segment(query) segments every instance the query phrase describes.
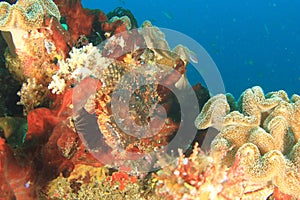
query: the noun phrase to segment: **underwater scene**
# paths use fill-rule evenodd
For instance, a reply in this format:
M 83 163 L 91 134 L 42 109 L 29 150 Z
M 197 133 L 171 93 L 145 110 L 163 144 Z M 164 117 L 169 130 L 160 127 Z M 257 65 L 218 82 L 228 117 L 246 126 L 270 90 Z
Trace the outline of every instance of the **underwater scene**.
M 246 0 L 234 1 L 206 0 L 166 1 L 137 1 L 111 0 L 106 2 L 86 0 L 0 0 L 0 195 L 0 200 L 144 200 L 168 199 L 203 200 L 229 200 L 233 199 L 258 200 L 289 200 L 300 199 L 300 37 L 300 2 L 296 0 L 285 1 L 279 0 L 255 1 Z

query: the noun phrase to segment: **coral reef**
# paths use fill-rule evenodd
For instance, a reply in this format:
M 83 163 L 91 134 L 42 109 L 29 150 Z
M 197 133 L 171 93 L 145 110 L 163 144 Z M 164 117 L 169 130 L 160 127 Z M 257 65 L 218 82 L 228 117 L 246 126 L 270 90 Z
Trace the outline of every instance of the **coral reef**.
M 53 200 L 64 199 L 123 199 L 161 199 L 161 197 L 155 194 L 151 187 L 151 180 L 137 180 L 134 177 L 130 176 L 126 173 L 121 174 L 117 173 L 110 174 L 108 169 L 103 167 L 97 168 L 86 165 L 79 165 L 81 166 L 76 166 L 74 170 L 68 178 L 65 178 L 61 176 L 58 177 L 54 180 L 49 183 L 47 191 L 42 197 Z M 120 189 L 123 182 L 126 182 L 122 189 Z
M 60 18 L 60 14 L 58 9 L 55 3 L 51 0 L 41 1 L 26 0 L 22 0 L 12 5 L 6 2 L 1 2 L 0 6 L 2 14 L 0 24 L 0 31 L 10 32 L 14 45 L 17 50 L 20 49 L 22 50 L 25 42 L 23 37 L 29 34 L 29 31 L 37 30 L 37 29 L 42 27 L 45 17 L 52 16 L 59 20 Z
M 155 180 L 157 185 L 156 189 L 157 193 L 167 197 L 167 199 L 236 199 L 254 199 L 260 196 L 268 196 L 270 191 L 272 191 L 272 187 L 266 187 L 262 190 L 257 191 L 255 190 L 264 184 L 252 181 L 249 176 L 245 175 L 244 169 L 240 164 L 240 159 L 236 160 L 231 167 L 221 164 L 221 159 L 227 154 L 227 150 L 225 150 L 220 154 L 216 154 L 212 152 L 208 155 L 201 151 L 196 142 L 192 153 L 189 157 L 185 157 L 181 150 L 179 157 L 176 162 L 157 172 L 155 176 Z M 167 162 L 166 158 L 161 158 L 158 162 Z
M 109 21 L 103 12 L 99 10 L 90 10 L 82 8 L 80 1 L 60 1 L 55 4 L 52 0 L 32 2 L 35 1 L 23 0 L 11 5 L 6 2 L 1 2 L 1 9 L 5 15 L 1 19 L 1 24 L 0 29 L 8 47 L 4 55 L 6 66 L 15 79 L 24 84 L 21 93 L 21 99 L 20 104 L 25 106 L 25 114 L 35 107 L 48 104 L 52 97 L 47 88 L 52 79 L 52 77 L 60 67 L 57 61 L 63 61 L 69 54 L 70 49 L 74 46 L 80 46 L 82 38 L 86 37 L 88 41 L 97 44 L 106 39 L 105 33 L 113 31 L 117 33 L 128 29 L 118 27 L 126 27 L 125 21 L 120 19 Z M 29 85 L 31 90 L 40 90 L 46 95 L 29 96 L 26 91 Z M 36 98 L 36 103 L 30 103 L 26 100 Z M 130 19 L 126 21 L 131 24 Z M 61 81 L 60 85 L 64 84 Z
M 176 122 L 180 116 L 180 111 L 173 116 L 166 119 L 148 111 L 151 110 L 151 106 L 162 104 L 168 115 L 175 111 L 176 103 L 176 99 L 173 93 L 164 86 L 157 86 L 159 81 L 175 90 L 189 90 L 190 94 L 193 90 L 186 88 L 185 68 L 187 64 L 189 50 L 182 46 L 177 46 L 174 50 L 170 50 L 163 34 L 157 27 L 153 27 L 149 22 L 145 22 L 149 31 L 141 31 L 135 30 L 123 32 L 111 37 L 100 49 L 91 44 L 78 48 L 73 48 L 70 53 L 70 57 L 63 61 L 58 62 L 60 68 L 57 73 L 53 76 L 53 80 L 48 87 L 54 93 L 63 93 L 67 85 L 80 83 L 85 80 L 85 77 L 92 76 L 98 79 L 101 87 L 95 90 L 95 96 L 93 102 L 95 109 L 91 114 L 95 113 L 99 130 L 93 130 L 95 133 L 100 132 L 110 147 L 115 150 L 125 152 L 147 152 L 151 151 L 155 148 L 165 146 L 178 129 L 180 123 Z M 138 85 L 140 80 L 138 79 L 122 82 L 125 74 L 134 77 L 145 77 L 150 73 L 152 77 L 147 81 L 147 87 L 137 88 L 132 90 L 133 96 L 130 100 L 130 104 L 136 106 L 130 109 L 131 116 L 126 116 L 126 102 L 118 102 L 114 108 L 111 107 L 112 95 L 119 95 L 113 91 L 124 90 L 119 86 L 131 84 L 131 86 Z M 81 121 L 86 121 L 83 117 L 90 117 L 89 114 L 80 115 L 84 112 L 84 103 L 80 102 L 80 105 L 73 104 L 75 114 L 79 111 L 79 115 L 75 119 L 76 130 L 86 136 L 80 125 Z M 118 124 L 112 114 L 112 109 L 121 117 L 122 125 Z M 154 137 L 150 138 L 151 134 L 162 128 L 160 132 Z M 142 129 L 136 129 L 135 124 L 142 125 Z M 149 123 L 149 116 L 157 121 Z M 121 154 L 123 160 L 127 160 L 126 154 Z M 96 141 L 88 139 L 87 143 Z M 155 45 L 157 45 L 161 48 L 157 50 Z M 159 63 L 158 67 L 154 66 L 155 63 Z M 151 128 L 143 129 L 146 125 Z M 157 76 L 164 77 L 158 79 Z M 126 131 L 121 127 L 126 127 Z M 132 129 L 134 126 L 136 130 Z M 82 100 L 84 102 L 88 100 Z
M 20 94 L 22 95 L 20 103 L 25 106 L 25 112 L 39 105 L 41 105 L 47 102 L 47 93 L 46 89 L 52 75 L 57 69 L 55 62 L 58 58 L 63 57 L 70 50 L 67 46 L 69 39 L 63 30 L 58 27 L 62 27 L 59 22 L 60 18 L 60 14 L 56 5 L 51 1 L 31 1 L 23 0 L 11 5 L 5 2 L 1 2 L 2 11 L 6 13 L 1 20 L 1 25 L 0 29 L 4 38 L 9 46 L 4 53 L 5 59 L 5 65 L 16 80 L 23 84 L 23 88 Z M 43 87 L 39 95 L 35 96 L 25 91 L 29 86 L 31 90 L 39 90 Z M 31 100 L 36 98 L 36 102 L 32 103 L 28 100 Z M 42 91 L 45 95 L 40 95 Z
M 213 127 L 219 130 L 219 133 L 212 142 L 211 147 L 214 153 L 221 151 L 231 149 L 221 162 L 227 165 L 232 165 L 237 157 L 240 159 L 240 164 L 244 169 L 246 174 L 250 176 L 251 180 L 263 183 L 275 185 L 280 192 L 300 198 L 299 188 L 300 181 L 299 166 L 299 157 L 298 153 L 299 149 L 299 96 L 294 94 L 290 100 L 284 91 L 271 92 L 265 95 L 260 87 L 256 86 L 243 92 L 236 106 L 230 106 L 235 104 L 226 102 L 233 100 L 232 96 L 228 98 L 224 95 L 217 95 L 211 98 L 205 105 L 195 122 L 197 128 L 202 129 Z M 234 111 L 234 107 L 238 109 Z
M 29 78 L 26 83 L 23 83 L 21 90 L 17 93 L 19 97 L 20 96 L 21 97 L 19 102 L 16 104 L 20 105 L 24 105 L 24 109 L 27 114 L 30 110 L 31 110 L 37 107 L 43 102 L 47 95 L 47 91 L 45 91 L 45 89 L 42 84 L 38 84 L 35 78 Z
M 55 18 L 60 19 L 60 13 L 55 3 L 51 0 L 42 1 L 38 0 L 39 1 L 26 0 L 22 0 L 12 5 L 6 2 L 1 2 L 0 6 L 1 10 L 4 15 L 2 16 L 0 24 L 1 26 L 1 30 L 5 31 L 9 31 L 13 29 L 20 29 L 28 31 L 34 29 L 39 28 L 43 25 L 44 16 L 48 16 L 46 15 L 57 17 Z
M 23 0 L 15 1 L 0 1 L 0 28 L 1 32 L 0 67 L 0 199 L 175 199 L 207 199 L 300 198 L 299 140 L 300 134 L 300 97 L 294 94 L 290 100 L 284 91 L 271 92 L 265 95 L 259 86 L 244 91 L 237 103 L 231 95 L 217 95 L 210 98 L 209 93 L 201 84 L 190 87 L 186 75 L 186 68 L 189 62 L 197 62 L 192 51 L 181 45 L 171 49 L 163 32 L 148 21 L 144 22 L 139 30 L 137 21 L 129 10 L 118 8 L 106 15 L 101 10 L 91 10 L 83 8 L 80 0 L 44 1 Z M 215 133 L 209 154 L 201 150 L 210 150 L 205 143 L 199 148 L 203 141 L 212 139 Z M 23 106 L 24 114 L 15 106 L 7 106 L 18 101 Z
M 111 63 L 113 62 L 113 60 L 103 57 L 98 48 L 94 46 L 90 42 L 90 44 L 84 46 L 80 48 L 72 48 L 69 54 L 69 58 L 65 60 L 58 60 L 59 69 L 56 74 L 52 76 L 52 81 L 48 87 L 52 93 L 60 94 L 64 91 L 66 86 L 71 82 L 79 82 L 85 78 L 92 74 L 96 75 L 97 74 L 102 70 Z

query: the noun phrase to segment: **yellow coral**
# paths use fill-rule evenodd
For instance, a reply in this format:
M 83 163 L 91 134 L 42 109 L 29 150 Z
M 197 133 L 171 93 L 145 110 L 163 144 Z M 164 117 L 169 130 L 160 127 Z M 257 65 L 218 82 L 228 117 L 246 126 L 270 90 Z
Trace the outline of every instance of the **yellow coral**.
M 30 78 L 26 80 L 28 81 L 26 82 L 24 82 L 21 89 L 17 94 L 21 97 L 19 102 L 16 104 L 21 105 L 25 106 L 24 107 L 24 112 L 27 113 L 31 110 L 40 105 L 45 99 L 47 95 L 47 91 L 45 87 L 41 84 L 38 83 L 35 78 Z
M 274 184 L 279 188 L 282 193 L 284 193 L 295 196 L 299 199 L 300 197 L 300 146 L 300 142 L 298 142 L 293 148 L 292 150 L 287 157 L 285 167 L 280 170 L 274 180 Z
M 163 197 L 156 195 L 150 186 L 150 180 L 140 180 L 136 183 L 128 182 L 125 186 L 124 190 L 119 190 L 118 184 L 112 186 L 110 181 L 112 177 L 109 174 L 109 169 L 106 167 L 99 167 L 82 164 L 76 164 L 74 169 L 69 177 L 65 178 L 61 175 L 51 181 L 47 183 L 47 187 L 40 193 L 38 199 L 47 199 L 51 200 L 64 199 L 70 200 L 77 199 L 105 199 L 109 200 L 130 199 L 154 199 L 152 200 L 160 199 L 164 199 Z
M 205 129 L 211 126 L 212 126 L 219 130 L 221 128 L 223 121 L 223 117 L 228 113 L 230 109 L 229 105 L 226 100 L 226 96 L 222 94 L 213 97 L 205 104 L 201 112 L 198 116 L 195 121 L 195 124 L 198 129 Z
M 299 100 L 294 103 L 293 104 L 293 111 L 291 121 L 291 128 L 294 133 L 294 134 L 297 141 L 300 137 L 300 102 Z
M 279 150 L 272 150 L 268 152 L 262 156 L 259 149 L 255 144 L 251 143 L 245 143 L 244 145 L 240 147 L 237 153 L 240 159 L 240 163 L 243 167 L 245 171 L 248 174 L 250 174 L 253 181 L 259 181 L 263 182 L 264 181 L 268 182 L 270 180 L 276 175 L 284 168 L 285 162 L 284 157 Z
M 0 2 L 0 30 L 6 32 L 10 32 L 12 38 L 11 38 L 5 34 L 7 36 L 5 38 L 11 49 L 23 49 L 25 44 L 24 39 L 28 37 L 30 31 L 35 30 L 42 27 L 44 20 L 47 16 L 51 16 L 55 17 L 60 21 L 60 13 L 55 3 L 51 0 L 20 0 L 15 4 L 11 5 L 6 2 Z M 13 40 L 14 48 L 11 47 L 11 39 Z M 16 54 L 13 51 L 12 54 Z
M 81 179 L 88 178 L 92 180 L 90 181 L 101 181 L 105 179 L 109 172 L 108 168 L 104 167 L 94 167 L 89 165 L 79 164 L 77 165 L 76 165 L 70 176 L 68 178 L 69 181 L 73 179 Z
M 44 17 L 48 15 L 53 16 L 60 20 L 60 14 L 58 8 L 55 3 L 51 0 L 20 0 L 15 4 L 11 5 L 6 2 L 0 2 L 0 11 L 1 15 L 0 22 L 0 30 L 5 31 L 9 31 L 12 29 L 17 28 L 28 31 L 34 29 L 41 27 L 44 20 Z
M 272 98 L 265 98 L 264 94 L 262 90 L 259 86 L 255 86 L 250 89 L 247 89 L 241 96 L 238 104 L 240 105 L 240 109 L 243 113 L 248 119 L 249 123 L 253 124 L 260 125 L 261 121 L 261 116 L 263 112 L 267 112 L 269 111 L 279 104 L 279 102 L 283 99 L 278 96 L 272 96 Z
M 266 182 L 271 182 L 278 187 L 281 192 L 298 197 L 300 196 L 299 188 L 300 182 L 300 154 L 298 138 L 300 137 L 300 103 L 298 95 L 293 95 L 291 101 L 283 90 L 269 93 L 265 95 L 260 87 L 257 86 L 245 91 L 241 96 L 237 104 L 239 111 L 234 110 L 229 113 L 224 115 L 228 110 L 229 105 L 222 96 L 222 104 L 214 102 L 223 95 L 217 95 L 207 102 L 203 109 L 195 121 L 196 126 L 200 129 L 204 129 L 211 126 L 216 127 L 215 123 L 211 123 L 216 119 L 223 124 L 216 126 L 220 132 L 215 138 L 211 144 L 212 152 L 219 152 L 225 149 L 230 150 L 223 160 L 224 164 L 231 165 L 238 154 L 241 160 L 241 164 L 244 168 L 246 173 L 255 181 Z

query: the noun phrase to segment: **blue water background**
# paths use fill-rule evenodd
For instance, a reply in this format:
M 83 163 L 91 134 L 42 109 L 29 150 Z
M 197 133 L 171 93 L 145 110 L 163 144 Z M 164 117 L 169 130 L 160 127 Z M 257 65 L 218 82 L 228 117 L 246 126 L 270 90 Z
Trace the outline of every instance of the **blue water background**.
M 226 90 L 237 97 L 246 89 L 255 85 L 261 86 L 265 92 L 273 91 L 282 89 L 286 91 L 290 96 L 295 93 L 300 94 L 300 11 L 300 0 L 281 0 L 275 1 L 253 0 L 190 0 L 180 1 L 176 0 L 170 1 L 146 0 L 148 1 L 126 0 L 112 0 L 106 1 L 82 0 L 83 6 L 90 8 L 97 8 L 107 13 L 115 8 L 120 6 L 131 10 L 138 22 L 139 27 L 144 20 L 150 20 L 154 25 L 182 32 L 195 40 L 205 48 L 216 64 L 222 76 Z M 189 71 L 188 74 L 192 83 L 204 81 Z

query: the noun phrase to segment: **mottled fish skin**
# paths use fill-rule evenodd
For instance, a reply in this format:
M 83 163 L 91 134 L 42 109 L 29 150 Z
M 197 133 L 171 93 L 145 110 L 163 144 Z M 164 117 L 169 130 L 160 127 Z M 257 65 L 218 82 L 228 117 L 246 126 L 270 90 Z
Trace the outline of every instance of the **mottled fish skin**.
M 73 119 L 75 126 L 76 131 L 83 136 L 84 139 L 88 149 L 92 151 L 100 150 L 104 152 L 108 152 L 112 149 L 105 143 L 105 140 L 98 126 L 97 119 L 96 115 L 88 113 L 84 108 L 78 109 L 77 116 L 73 118 Z

